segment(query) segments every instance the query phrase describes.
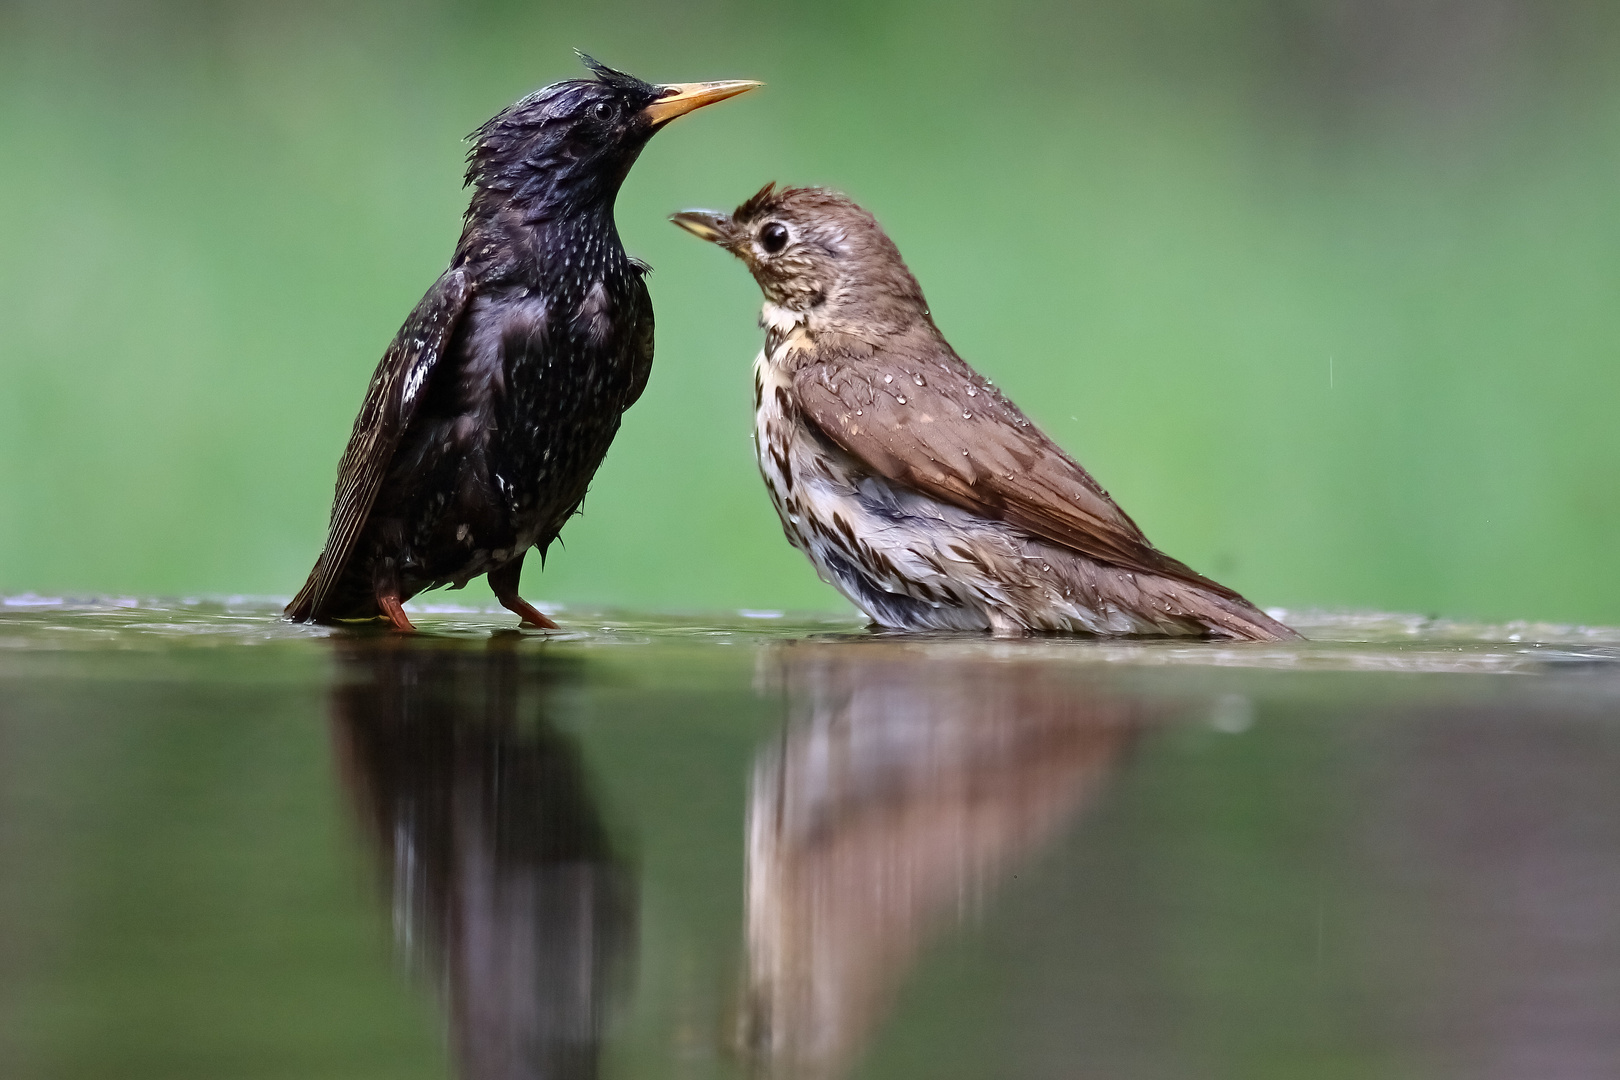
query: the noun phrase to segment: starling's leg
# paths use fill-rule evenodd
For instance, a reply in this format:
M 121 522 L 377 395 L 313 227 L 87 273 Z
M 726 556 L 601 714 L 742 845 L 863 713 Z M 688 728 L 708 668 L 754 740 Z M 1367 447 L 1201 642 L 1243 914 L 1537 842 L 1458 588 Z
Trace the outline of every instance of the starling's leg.
M 505 565 L 488 573 L 487 579 L 499 602 L 509 610 L 519 615 L 523 624 L 546 629 L 559 629 L 558 625 L 523 599 L 518 592 L 524 555 L 520 554 Z
M 415 628 L 403 611 L 396 566 L 393 559 L 379 558 L 373 567 L 373 591 L 376 602 L 382 613 L 391 623 L 394 629 L 403 632 L 414 632 Z
M 377 601 L 385 617 L 389 619 L 394 629 L 405 632 L 414 632 L 416 628 L 412 624 L 403 610 L 401 602 L 397 594 L 378 596 Z

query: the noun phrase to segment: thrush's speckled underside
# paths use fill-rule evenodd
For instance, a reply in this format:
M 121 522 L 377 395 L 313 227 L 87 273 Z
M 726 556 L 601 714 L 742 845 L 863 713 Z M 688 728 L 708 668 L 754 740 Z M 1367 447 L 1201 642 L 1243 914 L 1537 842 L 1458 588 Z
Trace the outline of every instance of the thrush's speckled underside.
M 1094 479 L 956 353 L 937 330 L 920 288 L 891 241 L 870 214 L 840 194 L 820 189 L 776 189 L 770 184 L 731 215 L 692 210 L 673 216 L 677 224 L 726 248 L 746 263 L 763 290 L 766 344 L 755 365 L 755 438 L 758 463 L 789 540 L 807 555 L 820 574 L 879 625 L 890 628 L 1189 635 L 1271 640 L 1298 636 L 1235 593 L 1158 550 Z

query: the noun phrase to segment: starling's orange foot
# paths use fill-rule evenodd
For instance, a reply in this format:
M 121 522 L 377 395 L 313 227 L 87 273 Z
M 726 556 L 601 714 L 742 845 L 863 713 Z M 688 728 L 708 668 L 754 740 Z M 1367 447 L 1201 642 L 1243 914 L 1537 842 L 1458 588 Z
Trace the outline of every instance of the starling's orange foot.
M 523 625 L 544 629 L 560 629 L 557 624 L 520 597 L 515 595 L 507 597 L 498 597 L 501 604 L 509 610 L 519 615 Z
M 523 625 L 546 629 L 559 629 L 558 625 L 523 599 L 519 593 L 522 567 L 525 553 L 520 553 L 514 558 L 488 573 L 487 580 L 498 601 L 509 610 L 519 615 Z
M 394 629 L 403 632 L 414 632 L 416 629 L 403 610 L 399 597 L 391 595 L 378 597 L 378 603 L 384 615 L 391 623 Z

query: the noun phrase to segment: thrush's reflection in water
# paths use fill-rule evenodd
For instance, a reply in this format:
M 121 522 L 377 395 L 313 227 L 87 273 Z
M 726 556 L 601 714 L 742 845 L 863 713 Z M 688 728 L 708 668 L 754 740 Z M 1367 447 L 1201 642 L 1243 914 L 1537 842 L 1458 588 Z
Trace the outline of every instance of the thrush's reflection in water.
M 797 643 L 767 655 L 767 679 L 779 680 L 790 704 L 785 736 L 756 760 L 748 814 L 746 905 L 749 986 L 741 1033 L 757 1064 L 771 1075 L 827 1077 L 844 1072 L 932 929 L 968 914 L 993 885 L 1055 834 L 1100 786 L 1142 718 L 1142 704 L 1105 698 L 1070 671 L 1051 665 L 929 659 L 901 644 Z
M 573 742 L 552 727 L 548 715 L 559 688 L 574 680 L 545 656 L 518 656 L 496 640 L 486 652 L 376 640 L 339 644 L 341 671 L 331 710 L 342 776 L 391 882 L 396 943 L 410 963 L 424 965 L 439 986 L 450 1020 L 450 1036 L 459 1072 L 467 1080 L 596 1076 L 605 1013 L 624 979 L 635 946 L 635 885 L 630 873 L 613 855 Z

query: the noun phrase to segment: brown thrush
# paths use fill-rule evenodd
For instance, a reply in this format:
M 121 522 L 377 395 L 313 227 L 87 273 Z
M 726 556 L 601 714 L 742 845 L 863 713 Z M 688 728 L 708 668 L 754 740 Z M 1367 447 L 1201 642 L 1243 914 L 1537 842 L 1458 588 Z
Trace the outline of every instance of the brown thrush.
M 920 287 L 873 216 L 841 194 L 821 189 L 767 186 L 730 215 L 706 211 L 679 212 L 673 222 L 743 259 L 763 291 L 766 343 L 755 364 L 756 450 L 759 466 L 790 542 L 806 554 L 821 576 L 880 626 L 906 630 L 1066 631 L 1103 635 L 1205 635 L 1262 641 L 1299 637 L 1240 596 L 1156 549 L 1092 477 L 953 351 L 935 326 Z

